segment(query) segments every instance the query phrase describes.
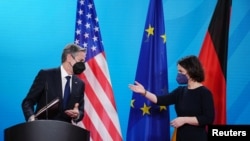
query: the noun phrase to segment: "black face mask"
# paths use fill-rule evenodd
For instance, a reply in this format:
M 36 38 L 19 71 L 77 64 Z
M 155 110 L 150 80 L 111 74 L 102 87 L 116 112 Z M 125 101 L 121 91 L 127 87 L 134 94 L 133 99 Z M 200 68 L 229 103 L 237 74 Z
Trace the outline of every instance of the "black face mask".
M 83 62 L 78 62 L 73 65 L 73 70 L 74 74 L 81 74 L 85 69 L 85 63 Z

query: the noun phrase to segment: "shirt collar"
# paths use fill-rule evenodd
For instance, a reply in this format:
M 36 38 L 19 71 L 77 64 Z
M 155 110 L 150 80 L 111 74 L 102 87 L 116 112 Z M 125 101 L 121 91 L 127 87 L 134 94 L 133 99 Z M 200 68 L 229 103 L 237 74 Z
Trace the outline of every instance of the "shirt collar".
M 61 73 L 61 77 L 64 78 L 67 76 L 71 76 L 72 75 L 68 75 L 66 71 L 63 67 L 63 65 L 60 66 Z

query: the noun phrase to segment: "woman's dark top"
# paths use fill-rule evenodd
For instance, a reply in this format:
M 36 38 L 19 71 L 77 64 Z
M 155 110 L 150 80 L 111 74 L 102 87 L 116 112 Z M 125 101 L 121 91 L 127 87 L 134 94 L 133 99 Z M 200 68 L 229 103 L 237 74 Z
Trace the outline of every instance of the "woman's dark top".
M 197 118 L 199 125 L 197 126 L 186 124 L 185 124 L 177 129 L 177 135 L 176 137 L 177 141 L 207 141 L 207 138 L 206 125 L 212 124 L 214 120 L 214 115 L 215 113 L 214 108 L 214 104 L 212 96 L 212 94 L 205 86 L 201 86 L 197 88 L 193 89 L 187 89 L 187 86 L 180 86 L 174 90 L 169 94 L 164 95 L 160 96 L 157 96 L 157 104 L 160 105 L 168 105 L 175 104 L 175 110 L 178 117 L 190 117 L 194 116 Z

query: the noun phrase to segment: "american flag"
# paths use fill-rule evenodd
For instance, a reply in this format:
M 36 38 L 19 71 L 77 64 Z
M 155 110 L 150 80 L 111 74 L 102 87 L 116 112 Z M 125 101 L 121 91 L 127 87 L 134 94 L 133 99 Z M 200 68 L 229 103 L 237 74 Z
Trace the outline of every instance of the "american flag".
M 78 125 L 90 131 L 90 140 L 97 141 L 105 141 L 103 140 L 112 141 L 121 141 L 122 137 L 120 129 L 120 125 L 117 112 L 116 105 L 114 99 L 111 81 L 105 54 L 99 26 L 98 20 L 93 0 L 78 0 L 77 3 L 76 19 L 75 32 L 75 40 L 74 42 L 82 47 L 87 49 L 86 64 L 86 69 L 83 74 L 78 76 L 85 82 L 85 102 L 84 117 L 82 121 L 78 123 Z

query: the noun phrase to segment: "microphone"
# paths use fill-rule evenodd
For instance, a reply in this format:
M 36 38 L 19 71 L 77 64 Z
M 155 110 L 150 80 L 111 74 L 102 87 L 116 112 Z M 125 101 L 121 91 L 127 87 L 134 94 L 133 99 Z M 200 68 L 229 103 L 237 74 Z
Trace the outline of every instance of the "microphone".
M 48 88 L 48 84 L 46 80 L 45 85 L 45 95 L 46 97 L 45 98 L 46 102 L 45 100 L 46 106 L 46 118 L 48 121 L 48 92 L 47 94 Z

